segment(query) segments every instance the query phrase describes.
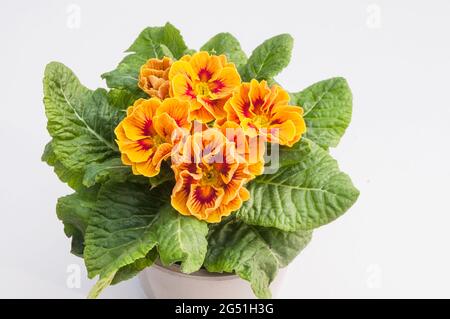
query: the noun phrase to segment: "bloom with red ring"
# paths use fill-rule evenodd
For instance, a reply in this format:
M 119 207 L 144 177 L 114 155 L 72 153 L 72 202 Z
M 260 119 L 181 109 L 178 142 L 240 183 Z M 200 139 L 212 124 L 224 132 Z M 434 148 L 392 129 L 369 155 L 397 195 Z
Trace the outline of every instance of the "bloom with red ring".
M 127 109 L 127 115 L 119 124 L 115 129 L 116 141 L 119 147 L 123 164 L 132 166 L 133 174 L 153 177 L 159 173 L 162 161 L 168 159 L 171 154 L 173 146 L 183 134 L 184 131 L 189 131 L 191 127 L 188 114 L 189 104 L 185 101 L 174 98 L 169 98 L 162 101 L 157 98 L 140 99 Z
M 213 120 L 222 119 L 227 117 L 223 107 L 235 88 L 240 85 L 240 76 L 234 64 L 228 62 L 224 55 L 219 56 L 211 55 L 207 52 L 202 51 L 190 56 L 185 56 L 178 61 L 172 64 L 169 73 L 169 79 L 171 83 L 171 92 L 172 96 L 184 99 L 191 103 L 190 113 L 192 118 L 202 122 L 207 123 Z
M 290 98 L 287 92 L 278 85 L 268 86 L 266 81 L 259 82 L 253 79 L 250 83 L 242 83 L 225 105 L 224 108 L 227 114 L 227 120 L 239 124 L 244 130 L 246 135 L 253 137 L 260 136 L 267 138 L 269 142 L 276 143 L 283 145 L 291 146 L 300 140 L 301 136 L 306 132 L 306 126 L 303 117 L 303 109 L 298 106 L 293 106 L 289 105 Z
M 201 132 L 195 133 L 186 137 L 172 157 L 172 168 L 175 174 L 176 184 L 172 192 L 171 201 L 173 207 L 183 215 L 194 216 L 198 219 L 213 223 L 219 222 L 224 217 L 239 209 L 244 201 L 249 200 L 249 191 L 244 187 L 246 183 L 254 177 L 249 171 L 247 162 L 237 153 L 234 142 L 229 141 L 218 129 L 212 128 Z

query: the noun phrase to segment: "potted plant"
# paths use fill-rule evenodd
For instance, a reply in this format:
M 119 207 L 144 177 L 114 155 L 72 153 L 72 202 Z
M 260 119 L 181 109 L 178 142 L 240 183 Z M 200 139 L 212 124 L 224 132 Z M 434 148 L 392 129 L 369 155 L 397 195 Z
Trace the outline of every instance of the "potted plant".
M 315 84 L 297 93 L 288 93 L 273 79 L 289 62 L 294 39 L 286 34 L 276 36 L 259 45 L 248 58 L 235 38 L 227 32 L 216 35 L 197 51 L 188 49 L 179 31 L 169 23 L 161 27 L 150 27 L 141 32 L 115 70 L 104 74 L 108 89 L 91 90 L 83 86 L 71 70 L 56 61 L 47 65 L 44 78 L 44 100 L 48 131 L 52 138 L 45 148 L 43 160 L 53 167 L 58 177 L 74 189 L 74 193 L 58 199 L 56 210 L 67 236 L 72 238 L 72 253 L 83 258 L 90 278 L 99 277 L 89 296 L 94 298 L 107 286 L 130 278 L 143 271 L 143 279 L 159 297 L 206 297 L 198 293 L 203 285 L 215 290 L 213 297 L 247 297 L 247 292 L 235 288 L 237 276 L 250 282 L 254 295 L 263 298 L 271 297 L 269 286 L 281 268 L 286 267 L 310 241 L 312 230 L 330 222 L 345 213 L 358 198 L 359 192 L 327 151 L 336 146 L 350 122 L 352 110 L 352 95 L 344 78 L 333 78 Z M 172 279 L 179 283 L 177 289 L 166 284 Z

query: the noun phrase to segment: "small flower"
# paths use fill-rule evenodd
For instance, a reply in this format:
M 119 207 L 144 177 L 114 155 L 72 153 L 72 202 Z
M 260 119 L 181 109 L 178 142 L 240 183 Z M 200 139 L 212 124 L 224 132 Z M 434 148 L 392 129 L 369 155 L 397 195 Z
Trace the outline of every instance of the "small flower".
M 205 131 L 188 135 L 185 141 L 178 144 L 172 155 L 172 168 L 175 174 L 176 182 L 171 198 L 172 206 L 183 215 L 191 215 L 201 220 L 213 223 L 219 222 L 224 217 L 239 209 L 244 201 L 249 200 L 249 191 L 244 187 L 245 183 L 254 178 L 248 169 L 248 163 L 237 154 L 234 143 L 230 142 L 219 130 L 213 128 Z
M 185 56 L 170 67 L 169 78 L 171 85 L 171 95 L 184 99 L 191 103 L 191 107 L 190 111 L 191 117 L 205 123 L 209 122 L 215 119 L 223 119 L 226 115 L 223 106 L 234 90 L 240 83 L 240 76 L 234 64 L 228 62 L 224 55 L 218 56 L 210 55 L 206 52 L 199 52 L 191 56 Z
M 224 107 L 227 114 L 227 120 L 235 122 L 242 126 L 246 134 L 250 136 L 265 136 L 269 142 L 290 146 L 298 142 L 307 129 L 303 117 L 303 109 L 298 106 L 293 106 L 289 105 L 289 94 L 279 86 L 274 84 L 270 89 L 265 81 L 259 82 L 253 79 L 250 83 L 242 83 L 238 89 L 233 94 Z
M 183 130 L 190 130 L 191 124 L 188 118 L 188 113 L 189 103 L 175 98 L 169 98 L 161 101 L 157 98 L 140 99 L 135 102 L 134 105 L 129 107 L 125 119 L 121 121 L 115 130 L 118 145 L 121 152 L 122 162 L 127 165 L 131 165 L 134 174 L 152 177 L 159 173 L 162 161 L 170 157 L 173 145 L 177 142 L 177 138 L 181 138 Z
M 150 96 L 153 97 L 157 97 L 161 99 L 164 99 L 169 96 L 170 84 L 168 77 L 169 71 L 172 64 L 172 60 L 167 57 L 162 58 L 164 59 L 159 59 L 153 58 L 149 59 L 140 69 L 139 80 L 138 84 L 140 88 Z

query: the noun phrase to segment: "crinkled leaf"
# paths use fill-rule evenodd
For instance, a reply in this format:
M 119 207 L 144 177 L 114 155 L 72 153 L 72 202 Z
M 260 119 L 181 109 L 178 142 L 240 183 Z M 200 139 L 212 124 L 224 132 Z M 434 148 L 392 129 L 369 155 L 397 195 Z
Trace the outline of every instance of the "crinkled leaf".
M 250 81 L 251 79 L 264 80 L 270 80 L 284 69 L 289 64 L 291 56 L 291 52 L 293 47 L 293 38 L 288 34 L 280 34 L 265 41 L 253 51 L 246 64 L 241 70 L 241 74 L 243 81 Z
M 106 79 L 108 87 L 124 89 L 133 92 L 139 91 L 137 84 L 140 67 L 150 58 L 160 58 L 167 56 L 179 59 L 186 51 L 187 47 L 178 29 L 169 23 L 162 27 L 149 27 L 143 30 L 131 46 L 126 52 L 130 53 L 121 61 L 116 69 L 110 72 L 103 74 L 102 78 Z
M 291 94 L 293 98 L 291 104 L 302 106 L 305 112 L 304 115 L 307 127 L 306 137 L 325 148 L 337 146 L 339 142 L 350 122 L 352 114 L 352 94 L 347 82 L 344 78 L 332 78 L 316 83 L 300 92 Z
M 201 47 L 201 50 L 210 52 L 212 54 L 219 55 L 223 54 L 227 56 L 228 60 L 234 63 L 238 68 L 243 65 L 247 62 L 247 57 L 245 53 L 241 48 L 239 41 L 235 37 L 229 33 L 219 33 L 213 37 L 206 43 Z
M 96 203 L 95 210 L 90 219 L 85 238 L 86 246 L 84 256 L 90 278 L 98 275 L 102 278 L 115 271 L 145 257 L 152 248 L 157 247 L 162 263 L 166 265 L 176 262 L 181 262 L 181 270 L 188 273 L 198 270 L 203 262 L 207 244 L 205 239 L 208 229 L 206 224 L 194 218 L 183 216 L 170 207 L 169 189 L 161 187 L 150 190 L 146 186 L 137 184 L 108 182 L 102 186 Z
M 250 199 L 246 201 L 237 213 L 240 218 L 249 224 L 272 227 L 287 231 L 304 230 L 312 229 L 328 223 L 339 217 L 349 209 L 359 196 L 359 192 L 353 185 L 349 177 L 344 173 L 340 171 L 337 162 L 324 150 L 313 142 L 303 139 L 291 148 L 286 147 L 280 148 L 280 166 L 277 172 L 273 174 L 261 175 L 247 185 L 251 194 Z
M 62 181 L 66 183 L 73 189 L 77 190 L 83 187 L 83 173 L 77 170 L 65 167 L 57 158 L 53 150 L 52 142 L 50 141 L 45 147 L 44 152 L 41 159 L 49 165 L 53 167 L 55 173 L 59 178 Z
M 243 279 L 249 281 L 256 296 L 262 298 L 270 298 L 271 294 L 269 289 L 269 285 L 275 277 L 279 268 L 284 267 L 295 258 L 311 239 L 311 231 L 306 231 L 286 232 L 272 228 L 259 227 L 245 224 L 245 223 L 236 219 L 227 219 L 217 226 L 212 228 L 208 238 L 208 251 L 205 260 L 205 266 L 208 271 L 213 272 L 234 272 Z
M 146 268 L 152 266 L 158 256 L 157 249 L 154 248 L 143 258 L 138 259 L 131 264 L 123 267 L 117 271 L 111 283 L 113 285 L 126 280 L 130 279 Z
M 108 101 L 110 105 L 114 107 L 124 111 L 125 112 L 128 107 L 134 104 L 134 102 L 140 98 L 147 98 L 147 95 L 142 91 L 135 92 L 131 92 L 127 90 L 119 89 L 112 89 L 108 92 L 107 97 Z
M 85 174 L 83 178 L 83 184 L 88 187 L 90 187 L 98 183 L 103 183 L 108 180 L 112 180 L 118 182 L 124 182 L 131 176 L 132 172 L 130 166 L 125 166 L 119 157 L 115 157 L 100 163 L 92 163 L 87 166 Z
M 51 143 L 43 157 L 48 163 L 55 166 L 55 170 L 60 178 L 76 189 L 79 187 L 79 180 L 85 175 L 86 169 L 90 164 L 102 164 L 120 156 L 115 141 L 114 130 L 123 115 L 121 111 L 113 107 L 108 103 L 106 90 L 100 89 L 92 91 L 82 85 L 70 69 L 60 63 L 52 62 L 46 66 L 44 81 L 44 101 L 46 113 L 48 120 L 47 128 L 53 139 Z
M 71 252 L 76 255 L 82 257 L 84 248 L 84 236 L 88 223 L 89 218 L 92 213 L 97 196 L 98 190 L 97 186 L 89 189 L 81 188 L 78 192 L 59 198 L 57 203 L 56 210 L 58 218 L 64 223 L 64 230 L 67 237 L 72 237 L 72 247 Z

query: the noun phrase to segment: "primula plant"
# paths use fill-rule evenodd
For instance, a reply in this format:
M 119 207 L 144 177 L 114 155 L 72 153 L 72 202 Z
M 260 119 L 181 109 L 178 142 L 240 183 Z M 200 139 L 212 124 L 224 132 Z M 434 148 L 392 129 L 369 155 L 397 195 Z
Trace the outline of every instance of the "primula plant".
M 250 282 L 256 297 L 270 298 L 269 286 L 280 268 L 288 265 L 310 241 L 313 229 L 333 221 L 353 205 L 359 193 L 328 152 L 329 147 L 335 147 L 349 124 L 352 111 L 352 95 L 344 78 L 334 78 L 319 82 L 299 92 L 289 93 L 273 79 L 289 63 L 293 42 L 291 36 L 283 34 L 269 39 L 256 48 L 248 59 L 235 38 L 227 32 L 216 35 L 197 51 L 188 49 L 178 30 L 169 23 L 162 27 L 148 27 L 139 35 L 115 70 L 102 74 L 109 89 L 90 90 L 83 86 L 69 68 L 55 61 L 47 65 L 44 78 L 44 101 L 51 141 L 46 145 L 43 157 L 62 181 L 68 184 L 75 192 L 58 200 L 56 209 L 67 236 L 72 238 L 72 253 L 84 258 L 89 278 L 99 277 L 89 296 L 95 297 L 107 286 L 130 278 L 156 262 L 166 266 L 177 263 L 183 273 L 191 273 L 203 268 L 210 272 L 233 273 Z

